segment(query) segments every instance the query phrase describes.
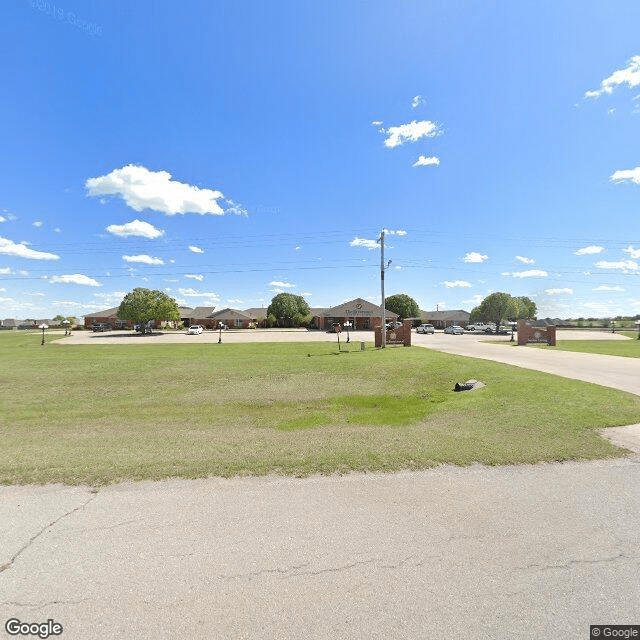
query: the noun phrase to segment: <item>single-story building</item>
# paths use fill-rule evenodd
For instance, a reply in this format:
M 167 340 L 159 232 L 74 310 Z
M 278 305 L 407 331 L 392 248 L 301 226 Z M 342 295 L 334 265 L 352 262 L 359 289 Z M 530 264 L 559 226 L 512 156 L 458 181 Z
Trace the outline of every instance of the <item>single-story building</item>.
M 432 324 L 435 328 L 442 329 L 451 325 L 457 325 L 465 328 L 469 323 L 470 313 L 466 311 L 462 310 L 425 311 L 420 310 L 420 313 L 423 323 Z
M 244 329 L 250 328 L 250 325 L 254 325 L 256 319 L 251 317 L 252 316 L 245 311 L 241 311 L 236 309 L 225 308 L 217 312 L 212 315 L 212 319 L 215 323 L 213 327 L 215 329 L 221 324 L 227 328 Z
M 333 324 L 338 323 L 343 326 L 347 321 L 351 323 L 353 330 L 373 330 L 374 326 L 381 325 L 382 317 L 382 307 L 360 298 L 352 300 L 327 309 L 312 309 L 313 325 L 320 330 L 330 330 L 333 326 Z M 385 318 L 386 322 L 397 320 L 398 315 L 389 310 L 385 310 Z
M 134 322 L 127 320 L 120 320 L 118 317 L 119 306 L 94 313 L 84 315 L 84 328 L 91 329 L 92 325 L 96 324 L 107 323 L 111 324 L 115 328 L 133 328 Z M 189 318 L 193 311 L 191 308 L 179 307 L 181 321 L 189 324 Z M 154 320 L 154 329 L 158 329 L 166 323 L 164 320 Z

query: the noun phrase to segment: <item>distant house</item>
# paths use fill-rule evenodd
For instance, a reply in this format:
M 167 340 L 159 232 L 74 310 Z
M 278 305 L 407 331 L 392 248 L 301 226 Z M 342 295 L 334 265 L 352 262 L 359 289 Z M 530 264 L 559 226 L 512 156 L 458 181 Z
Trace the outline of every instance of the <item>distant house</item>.
M 20 323 L 18 320 L 14 319 L 10 318 L 12 319 L 6 319 L 2 320 L 1 325 L 3 329 L 17 329 Z
M 465 328 L 469 323 L 470 313 L 466 311 L 462 310 L 425 311 L 421 310 L 420 314 L 421 318 L 424 323 L 432 324 L 435 328 L 442 329 L 451 325 L 457 325 Z

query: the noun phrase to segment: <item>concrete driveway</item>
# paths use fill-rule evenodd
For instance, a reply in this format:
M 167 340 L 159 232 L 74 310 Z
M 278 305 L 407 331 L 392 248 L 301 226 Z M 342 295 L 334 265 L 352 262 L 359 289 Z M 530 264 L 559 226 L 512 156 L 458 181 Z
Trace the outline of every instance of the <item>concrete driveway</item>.
M 496 638 L 589 638 L 589 624 L 640 624 L 640 455 L 616 460 L 492 468 L 476 465 L 470 468 L 442 467 L 426 471 L 303 478 L 271 477 L 128 483 L 93 491 L 87 487 L 0 487 L 0 621 L 45 622 L 49 619 L 63 626 L 62 639 L 150 638 L 349 638 Z M 450 340 L 429 344 L 446 351 L 472 347 L 487 355 L 486 347 L 463 342 L 468 336 L 445 336 Z M 501 345 L 488 345 L 506 358 L 521 350 Z M 599 360 L 601 375 L 610 361 Z

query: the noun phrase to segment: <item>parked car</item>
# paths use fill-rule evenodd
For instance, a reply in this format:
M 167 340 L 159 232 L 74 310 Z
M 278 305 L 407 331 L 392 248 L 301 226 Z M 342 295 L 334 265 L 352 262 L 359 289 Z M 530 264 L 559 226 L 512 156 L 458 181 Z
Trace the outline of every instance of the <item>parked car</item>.
M 402 327 L 402 323 L 398 321 L 394 321 L 390 322 L 385 325 L 388 330 L 393 330 Z
M 476 323 L 467 325 L 466 330 L 468 331 L 472 331 L 485 332 L 489 327 L 489 325 L 479 322 L 480 323 Z
M 109 331 L 113 328 L 111 324 L 109 323 L 98 323 L 92 325 L 92 331 L 95 332 L 100 332 Z
M 188 334 L 202 334 L 203 332 L 203 327 L 199 325 L 191 325 L 188 330 Z
M 433 325 L 431 324 L 421 324 L 421 325 L 417 327 L 416 331 L 417 333 L 428 334 L 434 334 L 435 330 Z
M 463 335 L 464 331 L 461 326 L 455 325 L 450 325 L 444 329 L 444 333 L 449 334 L 455 335 L 458 334 Z

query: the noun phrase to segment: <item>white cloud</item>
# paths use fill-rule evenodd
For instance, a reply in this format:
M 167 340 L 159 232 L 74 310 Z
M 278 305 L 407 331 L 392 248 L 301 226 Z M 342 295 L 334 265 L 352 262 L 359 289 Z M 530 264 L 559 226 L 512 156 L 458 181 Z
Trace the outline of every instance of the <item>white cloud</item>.
M 518 272 L 508 273 L 503 273 L 502 275 L 510 276 L 516 278 L 521 278 L 544 277 L 548 277 L 548 273 L 543 270 L 531 269 L 533 270 L 527 270 Z
M 375 126 L 377 127 L 382 125 L 383 123 L 384 122 L 379 120 L 375 120 L 371 122 L 372 127 L 373 126 Z
M 293 288 L 297 285 L 286 282 L 278 281 L 273 281 L 268 284 L 271 286 L 281 288 Z
M 454 281 L 444 281 L 444 283 L 445 287 L 450 288 L 468 288 L 472 286 L 469 282 L 461 280 L 456 280 Z
M 248 216 L 248 212 L 246 208 L 245 208 L 240 204 L 230 199 L 225 201 L 229 205 L 225 211 L 226 214 L 234 215 L 238 215 L 246 217 Z
M 488 255 L 483 255 L 477 252 L 467 252 L 462 260 L 466 263 L 482 263 L 488 259 Z
M 201 292 L 196 290 L 192 288 L 179 288 L 178 291 L 180 294 L 186 297 L 197 297 L 208 298 L 212 300 L 219 301 L 221 296 L 213 292 Z
M 29 248 L 23 243 L 18 244 L 6 238 L 0 237 L 0 254 L 11 255 L 23 258 L 38 260 L 56 260 L 60 258 L 58 255 L 51 253 L 34 250 Z
M 413 97 L 411 104 L 412 109 L 416 109 L 417 107 L 422 105 L 425 104 L 425 100 L 419 95 L 417 95 Z
M 394 148 L 403 144 L 408 141 L 415 142 L 424 137 L 434 137 L 440 133 L 439 129 L 436 123 L 427 120 L 421 121 L 413 121 L 409 123 L 389 128 L 382 131 L 388 135 L 384 142 L 385 146 L 389 148 Z
M 204 253 L 204 250 L 199 247 L 191 245 L 191 246 L 188 247 L 191 252 L 200 254 Z
M 371 240 L 357 237 L 350 242 L 350 246 L 355 247 L 364 247 L 370 250 L 379 248 L 378 242 L 375 240 Z
M 242 300 L 238 299 L 230 299 L 226 302 L 229 304 L 242 304 L 243 302 Z
M 631 245 L 623 249 L 623 252 L 628 254 L 632 259 L 640 259 L 640 249 L 634 249 Z
M 599 246 L 595 245 L 591 245 L 579 249 L 574 252 L 574 255 L 582 256 L 583 255 L 589 255 L 598 254 L 604 251 L 604 247 Z
M 97 292 L 92 295 L 106 305 L 113 306 L 119 305 L 126 295 L 126 292 L 122 291 L 116 291 L 112 292 Z
M 522 256 L 516 256 L 516 260 L 524 264 L 531 264 L 535 263 L 535 260 L 533 259 Z
M 569 288 L 552 288 L 544 290 L 546 294 L 552 296 L 558 295 L 562 295 L 564 294 L 569 295 L 573 294 L 573 289 Z
M 79 285 L 97 287 L 102 285 L 94 279 L 82 274 L 70 274 L 68 275 L 52 276 L 48 281 L 52 283 L 69 284 L 75 284 Z
M 183 276 L 187 279 L 192 279 L 198 281 L 203 281 L 204 277 L 203 275 L 197 274 L 186 274 Z
M 0 215 L 0 223 L 5 222 L 9 219 L 2 215 Z
M 616 87 L 625 84 L 632 88 L 640 85 L 640 56 L 633 56 L 630 60 L 626 68 L 614 71 L 613 73 L 602 81 L 598 90 L 587 91 L 584 97 L 593 98 L 597 98 L 604 94 L 611 94 Z
M 151 265 L 163 265 L 164 261 L 160 258 L 156 257 L 152 257 L 148 255 L 143 254 L 133 256 L 123 255 L 122 257 L 125 262 L 132 263 L 139 263 Z
M 130 164 L 103 176 L 88 179 L 85 184 L 89 196 L 113 195 L 121 197 L 127 205 L 136 211 L 149 209 L 169 215 L 190 213 L 224 215 L 223 210 L 216 200 L 224 197 L 220 191 L 202 188 L 172 180 L 169 171 L 151 171 L 144 167 Z
M 623 170 L 617 170 L 611 175 L 610 180 L 614 182 L 619 183 L 627 181 L 630 181 L 636 184 L 640 184 L 640 167 L 637 167 L 633 169 Z
M 621 270 L 627 272 L 636 271 L 639 269 L 639 265 L 635 261 L 629 260 L 622 261 L 600 261 L 595 263 L 596 268 L 605 269 Z
M 624 292 L 626 291 L 623 287 L 619 286 L 601 285 L 593 289 L 593 291 L 602 292 Z
M 464 304 L 468 304 L 472 305 L 477 306 L 484 300 L 483 296 L 479 294 L 477 294 L 470 299 L 461 301 Z
M 411 167 L 426 166 L 439 166 L 440 162 L 439 158 L 434 156 L 426 157 L 424 155 L 420 155 L 418 159 Z
M 165 232 L 162 230 L 156 228 L 149 223 L 135 219 L 131 222 L 120 225 L 109 225 L 106 229 L 108 232 L 121 237 L 128 237 L 133 236 L 154 239 L 163 236 Z
M 34 221 L 31 225 L 37 228 L 41 228 L 42 227 L 44 223 L 41 221 Z

